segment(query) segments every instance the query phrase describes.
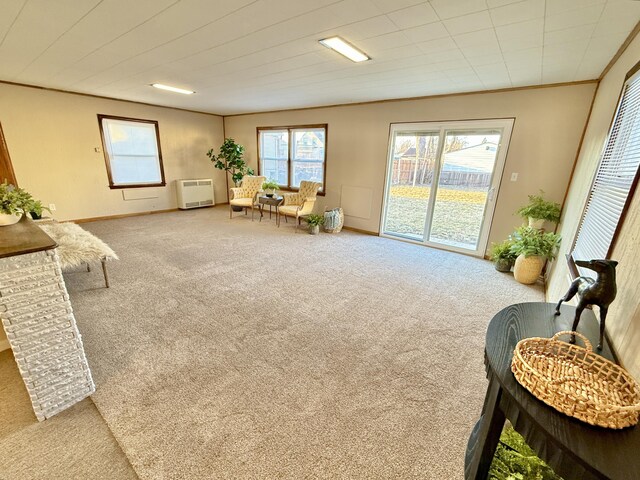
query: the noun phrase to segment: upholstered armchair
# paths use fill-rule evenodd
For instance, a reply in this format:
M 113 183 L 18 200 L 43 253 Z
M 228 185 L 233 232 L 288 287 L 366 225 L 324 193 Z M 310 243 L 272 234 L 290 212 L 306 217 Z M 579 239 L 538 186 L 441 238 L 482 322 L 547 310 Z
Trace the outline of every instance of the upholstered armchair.
M 283 202 L 279 209 L 279 214 L 285 216 L 285 223 L 287 216 L 296 218 L 296 229 L 300 222 L 300 217 L 307 215 L 313 212 L 314 207 L 318 191 L 322 184 L 317 182 L 305 181 L 301 181 L 299 191 L 295 193 L 283 193 Z
M 254 215 L 253 211 L 258 201 L 258 196 L 262 191 L 262 186 L 265 181 L 265 176 L 251 176 L 245 175 L 242 180 L 241 187 L 231 188 L 229 196 L 230 212 L 230 218 L 232 218 L 233 207 L 240 207 L 244 209 L 246 214 L 248 209 L 251 208 L 252 220 Z

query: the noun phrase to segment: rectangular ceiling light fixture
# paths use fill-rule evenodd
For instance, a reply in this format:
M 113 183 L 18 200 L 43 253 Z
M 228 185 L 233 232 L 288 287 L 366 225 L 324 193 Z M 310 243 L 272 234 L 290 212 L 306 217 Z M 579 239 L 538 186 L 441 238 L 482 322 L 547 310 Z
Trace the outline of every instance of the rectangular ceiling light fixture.
M 179 88 L 156 83 L 150 85 L 158 89 L 169 91 L 176 93 L 182 93 L 180 94 L 190 95 L 196 92 L 193 91 Z
M 346 57 L 354 62 L 363 62 L 371 59 L 367 55 L 350 44 L 338 36 L 336 36 L 320 40 L 319 41 L 322 45 L 335 51 Z

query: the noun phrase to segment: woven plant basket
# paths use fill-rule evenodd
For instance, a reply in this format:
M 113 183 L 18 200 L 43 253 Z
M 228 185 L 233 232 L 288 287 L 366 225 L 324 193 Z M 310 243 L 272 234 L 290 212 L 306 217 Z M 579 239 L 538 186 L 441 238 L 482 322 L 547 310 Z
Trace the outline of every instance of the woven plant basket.
M 562 331 L 549 338 L 534 337 L 521 340 L 516 346 L 511 367 L 515 377 L 520 384 L 540 400 L 559 411 L 587 423 L 607 428 L 619 429 L 638 424 L 640 409 L 640 387 L 626 370 L 592 351 L 592 346 L 588 339 L 578 332 Z M 557 340 L 559 336 L 572 334 L 579 337 L 585 342 L 585 348 Z
M 514 266 L 514 278 L 519 282 L 523 284 L 533 284 L 538 280 L 545 262 L 545 258 L 540 256 L 532 256 L 526 257 L 521 253 L 516 259 Z
M 325 209 L 324 215 L 325 219 L 324 226 L 324 231 L 328 233 L 338 233 L 342 230 L 344 223 L 344 214 L 343 209 L 339 207 L 331 210 Z

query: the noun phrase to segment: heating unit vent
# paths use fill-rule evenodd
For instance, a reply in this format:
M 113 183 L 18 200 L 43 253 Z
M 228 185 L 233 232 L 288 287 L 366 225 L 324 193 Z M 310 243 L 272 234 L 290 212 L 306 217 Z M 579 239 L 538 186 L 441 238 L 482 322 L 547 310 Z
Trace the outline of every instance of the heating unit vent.
M 214 198 L 214 191 L 212 179 L 190 179 L 188 180 L 177 180 L 176 185 L 178 208 L 183 209 L 187 209 L 215 205 Z

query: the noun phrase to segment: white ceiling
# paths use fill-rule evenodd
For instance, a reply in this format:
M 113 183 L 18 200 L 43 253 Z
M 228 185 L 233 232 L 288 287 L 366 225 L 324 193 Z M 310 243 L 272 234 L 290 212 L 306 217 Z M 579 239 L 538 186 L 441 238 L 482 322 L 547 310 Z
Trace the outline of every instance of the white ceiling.
M 156 104 L 226 114 L 429 95 L 592 79 L 596 79 L 640 19 L 640 1 L 618 0 L 244 0 L 0 0 L 0 80 L 17 82 Z M 338 34 L 365 51 L 373 60 L 357 65 L 320 45 L 317 40 Z M 197 94 L 186 96 L 152 89 L 150 83 L 162 83 L 195 90 Z

